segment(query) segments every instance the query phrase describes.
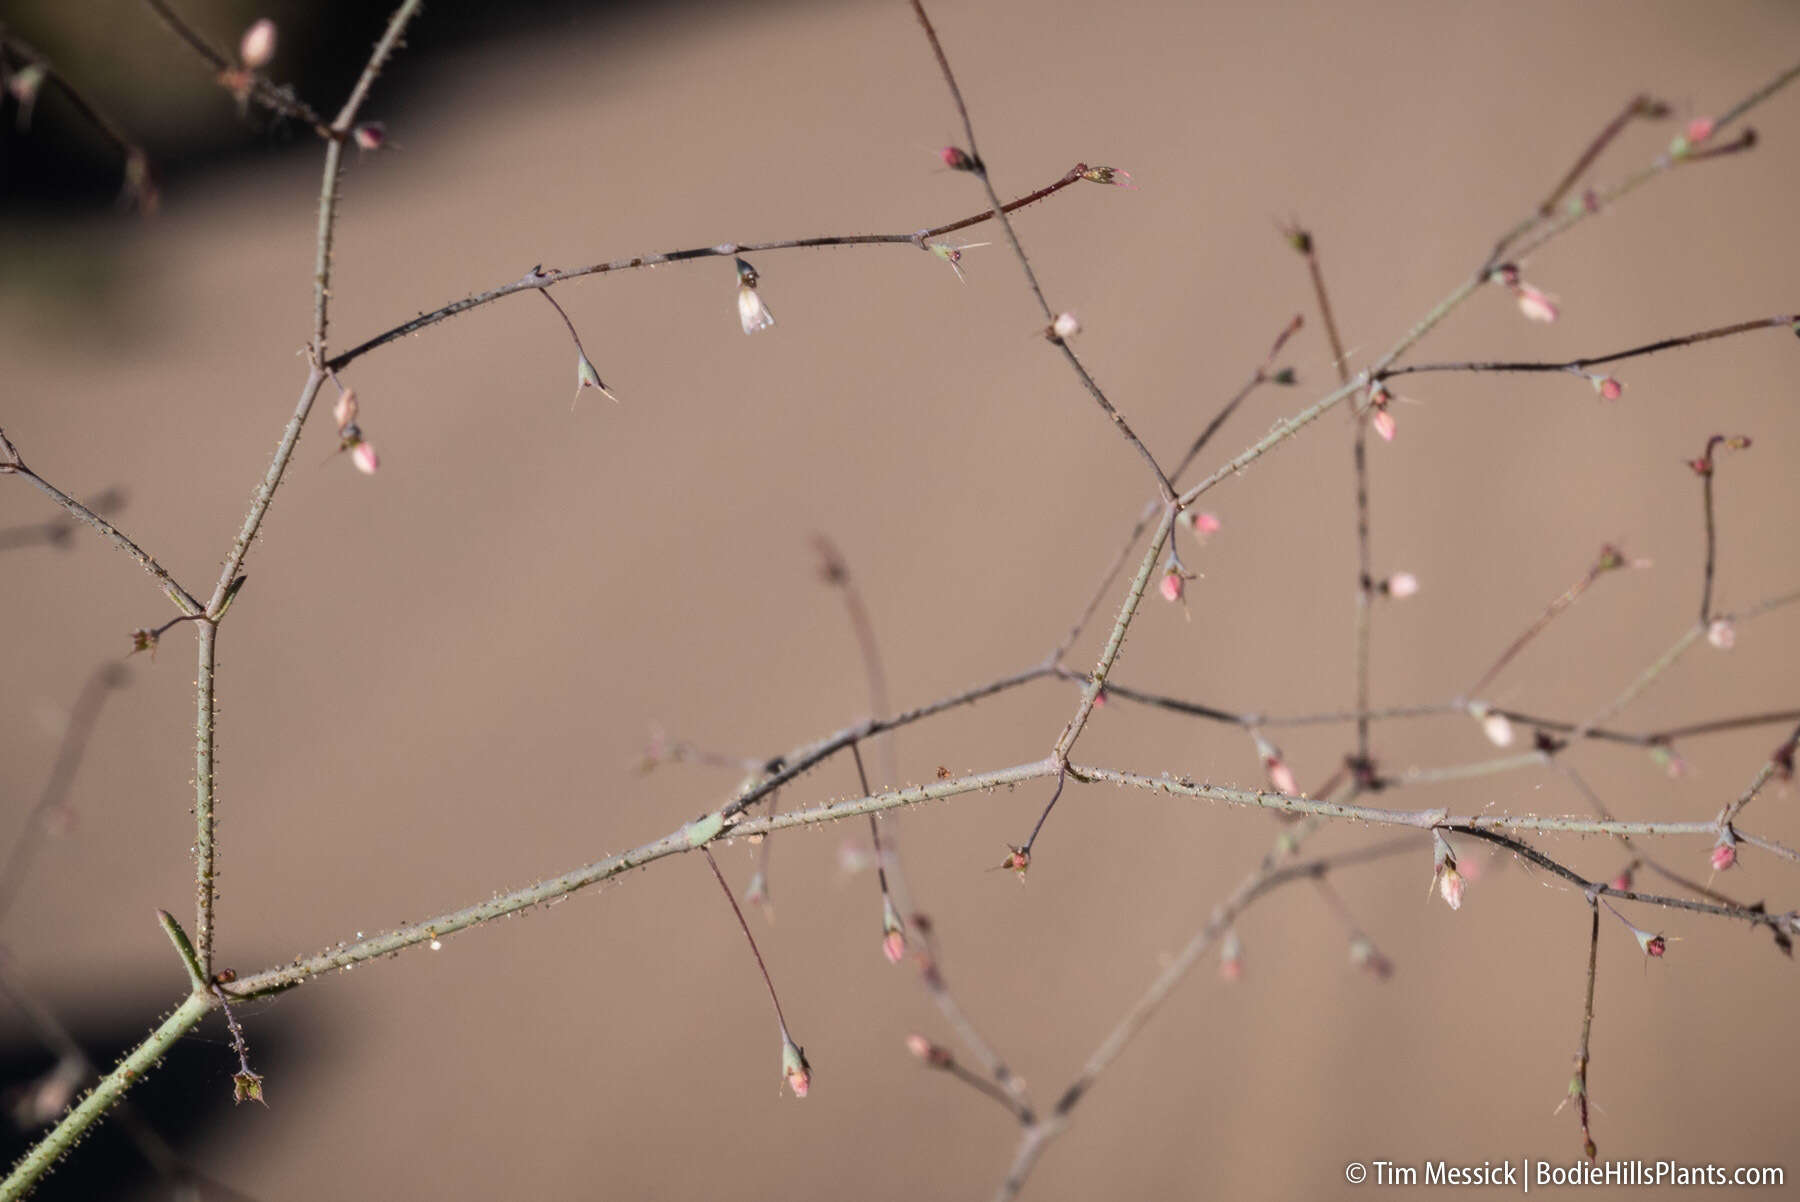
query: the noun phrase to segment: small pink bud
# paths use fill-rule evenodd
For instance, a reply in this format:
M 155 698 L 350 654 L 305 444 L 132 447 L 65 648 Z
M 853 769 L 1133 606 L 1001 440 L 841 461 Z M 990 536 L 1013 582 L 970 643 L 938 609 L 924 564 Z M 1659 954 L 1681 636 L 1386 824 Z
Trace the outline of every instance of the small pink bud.
M 1734 866 L 1737 858 L 1735 837 L 1726 829 L 1712 850 L 1710 860 L 1714 872 L 1726 871 Z
M 333 408 L 333 414 L 337 427 L 341 432 L 355 421 L 358 413 L 358 404 L 353 389 L 346 389 L 340 395 Z
M 379 457 L 372 444 L 364 440 L 357 440 L 350 449 L 351 458 L 356 469 L 366 475 L 374 475 L 379 467 Z
M 906 948 L 906 938 L 901 920 L 890 899 L 884 898 L 883 929 L 883 952 L 890 963 L 898 964 L 904 959 Z
M 1095 696 L 1093 704 L 1094 709 L 1104 708 L 1108 702 L 1107 693 L 1103 687 Z
M 1242 979 L 1244 969 L 1242 943 L 1234 929 L 1227 932 L 1221 944 L 1220 955 L 1220 971 L 1222 978 L 1229 982 L 1236 982 Z
M 1608 376 L 1591 376 L 1590 378 L 1596 391 L 1603 399 L 1611 401 L 1620 399 L 1624 389 L 1623 385 L 1616 377 Z
M 240 45 L 240 59 L 245 67 L 255 70 L 265 66 L 273 59 L 277 38 L 277 30 L 273 21 L 265 18 L 253 23 L 243 34 Z
M 914 1033 L 907 1036 L 906 1044 L 910 1053 L 921 1060 L 929 1060 L 933 1046 L 930 1040 L 920 1034 Z
M 1130 173 L 1124 170 L 1105 166 L 1098 166 L 1084 170 L 1081 177 L 1087 181 L 1120 187 L 1129 190 L 1137 190 L 1138 186 L 1132 180 Z
M 998 867 L 1002 869 L 1008 869 L 1016 872 L 1022 880 L 1029 868 L 1030 862 L 1030 853 L 1024 847 L 1014 847 Z
M 1711 137 L 1715 129 L 1715 121 L 1710 117 L 1699 117 L 1688 122 L 1685 129 L 1685 135 L 1690 144 L 1702 143 Z
M 1178 571 L 1168 570 L 1162 577 L 1159 583 L 1159 591 L 1164 600 L 1171 603 L 1178 601 L 1182 598 L 1184 590 L 1184 579 Z
M 352 138 L 360 151 L 369 152 L 382 148 L 386 140 L 385 124 L 371 121 L 358 124 L 352 130 Z
M 980 159 L 955 146 L 944 146 L 938 154 L 946 167 L 955 170 L 971 172 L 977 172 L 983 169 Z
M 1616 875 L 1609 884 L 1610 888 L 1617 891 L 1628 892 L 1633 888 L 1633 872 L 1628 868 Z
M 1265 761 L 1266 773 L 1271 784 L 1278 792 L 1291 796 L 1298 795 L 1297 783 L 1291 767 L 1278 755 L 1268 757 Z
M 1050 327 L 1050 332 L 1055 340 L 1065 340 L 1073 337 L 1080 332 L 1081 328 L 1080 322 L 1072 313 L 1065 312 L 1058 314 Z
M 1666 949 L 1666 939 L 1660 934 L 1653 934 L 1649 932 L 1632 928 L 1632 932 L 1641 949 L 1646 955 L 1659 958 L 1665 955 Z
M 1416 576 L 1409 572 L 1397 572 L 1387 578 L 1383 586 L 1384 590 L 1388 595 L 1397 599 L 1404 599 L 1416 595 L 1420 586 Z
M 1559 315 L 1559 311 L 1551 296 L 1528 284 L 1521 283 L 1515 288 L 1519 310 L 1527 319 L 1547 323 L 1555 322 Z
M 1197 537 L 1204 539 L 1218 532 L 1222 527 L 1222 522 L 1216 514 L 1209 512 L 1201 512 L 1194 515 L 1192 521 L 1193 529 Z
M 1732 621 L 1722 618 L 1710 622 L 1707 633 L 1707 641 L 1714 647 L 1721 650 L 1731 650 L 1735 645 L 1735 627 Z
M 782 1069 L 783 1077 L 797 1098 L 805 1098 L 809 1092 L 811 1078 L 810 1067 L 801 1048 L 783 1031 Z

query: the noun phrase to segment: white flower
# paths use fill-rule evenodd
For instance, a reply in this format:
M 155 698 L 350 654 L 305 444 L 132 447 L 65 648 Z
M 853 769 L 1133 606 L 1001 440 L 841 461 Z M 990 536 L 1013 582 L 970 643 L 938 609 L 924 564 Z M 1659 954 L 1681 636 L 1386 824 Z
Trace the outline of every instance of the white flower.
M 738 294 L 738 311 L 743 333 L 750 334 L 776 324 L 772 314 L 755 289 L 748 286 L 740 286 Z

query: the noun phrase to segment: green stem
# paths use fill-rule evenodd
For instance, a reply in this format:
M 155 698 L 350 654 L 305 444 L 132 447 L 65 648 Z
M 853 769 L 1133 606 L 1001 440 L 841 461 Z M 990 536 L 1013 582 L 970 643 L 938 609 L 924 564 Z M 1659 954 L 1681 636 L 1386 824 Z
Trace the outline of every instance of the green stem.
M 146 1040 L 134 1049 L 83 1098 L 81 1102 L 38 1143 L 24 1155 L 0 1186 L 0 1202 L 12 1202 L 25 1196 L 52 1166 L 79 1142 L 89 1129 L 203 1017 L 216 1002 L 203 993 L 191 994 Z

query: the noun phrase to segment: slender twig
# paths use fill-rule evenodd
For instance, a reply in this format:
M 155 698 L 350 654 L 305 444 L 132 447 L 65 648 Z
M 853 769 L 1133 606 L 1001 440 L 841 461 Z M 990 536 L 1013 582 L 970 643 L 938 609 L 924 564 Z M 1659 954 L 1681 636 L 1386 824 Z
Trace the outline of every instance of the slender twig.
M 1022 1124 L 1029 1125 L 1035 1121 L 1035 1115 L 1030 1108 L 995 1083 L 961 1065 L 949 1049 L 914 1036 L 922 1044 L 915 1052 L 928 1067 L 943 1072 L 997 1103 Z
M 1369 709 L 1371 612 L 1375 585 L 1372 568 L 1367 440 L 1368 425 L 1359 421 L 1354 424 L 1352 439 L 1357 566 L 1352 652 L 1356 719 L 1356 745 L 1355 762 L 1365 773 L 1371 763 Z M 1346 353 L 1337 327 L 1312 234 L 1296 223 L 1283 230 L 1291 244 L 1304 258 L 1340 385 L 1349 385 L 1350 377 Z
M 1748 448 L 1752 440 L 1743 436 L 1730 437 L 1716 434 L 1709 438 L 1700 457 L 1689 462 L 1689 467 L 1701 478 L 1705 547 L 1699 620 L 1704 626 L 1712 621 L 1712 602 L 1715 577 L 1716 549 L 1716 527 L 1714 493 L 1714 481 L 1717 463 L 1715 452 L 1721 448 L 1734 450 Z
M 1432 372 L 1579 373 L 1587 369 L 1646 355 L 1765 329 L 1791 329 L 1799 318 L 1794 314 L 1781 314 L 1676 336 L 1602 355 L 1555 362 L 1539 361 L 1468 361 L 1416 364 L 1382 369 L 1374 374 L 1374 379 L 1383 380 L 1410 374 Z
M 119 151 L 124 163 L 121 200 L 136 205 L 142 212 L 153 212 L 157 205 L 158 196 L 150 171 L 148 154 L 120 125 L 109 117 L 44 55 L 14 37 L 8 35 L 0 39 L 1 44 L 42 72 L 42 82 L 55 86 L 74 109 L 110 143 Z
M 1591 1162 L 1598 1153 L 1591 1135 L 1589 1124 L 1588 1071 L 1590 1063 L 1590 1039 L 1595 1009 L 1594 1005 L 1596 982 L 1599 933 L 1599 910 L 1597 898 L 1590 898 L 1591 922 L 1584 1006 L 1578 1047 L 1576 1052 L 1574 1073 L 1569 1086 L 1569 1095 L 1574 1101 L 1584 1143 L 1584 1154 Z
M 196 893 L 195 944 L 203 976 L 210 978 L 213 970 L 217 867 L 214 754 L 215 744 L 215 680 L 217 624 L 209 621 L 197 622 L 195 770 L 195 805 L 196 839 L 194 848 Z
M 1169 476 L 1172 481 L 1177 481 L 1241 404 L 1261 385 L 1279 379 L 1292 383 L 1291 373 L 1271 373 L 1272 364 L 1286 343 L 1302 326 L 1303 318 L 1297 314 L 1276 337 L 1263 363 L 1258 366 L 1249 379 L 1220 409 L 1199 433 Z M 1118 574 L 1127 562 L 1130 552 L 1156 515 L 1160 504 L 1153 500 L 1146 505 L 1092 594 L 1083 611 L 1047 660 L 1049 664 L 1058 665 L 1077 640 L 1104 600 Z
M 1559 182 L 1555 185 L 1538 208 L 1539 217 L 1548 217 L 1554 212 L 1556 205 L 1586 170 L 1632 119 L 1660 119 L 1669 115 L 1669 106 L 1646 94 L 1639 94 L 1631 99 L 1619 114 L 1598 133 Z M 1499 252 L 1505 252 L 1503 243 Z
M 914 913 L 911 923 L 923 942 L 919 955 L 922 982 L 940 1011 L 967 1048 L 981 1062 L 986 1075 L 1011 1098 L 1015 1115 L 1028 1124 L 1033 1120 L 1033 1109 L 1025 1083 L 1009 1066 L 992 1043 L 978 1029 L 957 1001 L 942 972 L 942 957 L 933 924 L 925 915 Z
M 257 72 L 246 75 L 249 88 L 245 98 L 252 99 L 279 114 L 302 122 L 323 138 L 330 139 L 332 134 L 323 117 L 295 95 L 291 88 L 275 84 Z M 169 30 L 198 56 L 221 74 L 240 70 L 231 58 L 216 47 L 182 18 L 163 0 L 145 0 L 146 5 L 158 16 Z
M 325 366 L 337 371 L 377 348 L 450 318 L 526 290 L 545 288 L 560 282 L 591 275 L 648 268 L 710 258 L 801 249 L 880 245 L 897 245 L 929 250 L 931 240 L 994 219 L 993 211 L 986 211 L 946 223 L 903 233 L 834 235 L 752 242 L 721 241 L 710 245 L 671 251 L 645 253 L 569 269 L 540 265 L 519 279 L 456 300 L 401 323 L 333 356 Z M 1056 181 L 1002 206 L 1008 214 L 1043 199 L 1084 178 L 1087 165 L 1078 163 Z
M 69 546 L 77 529 L 77 521 L 71 517 L 59 515 L 41 522 L 23 524 L 0 529 L 0 552 L 22 549 L 40 545 L 61 548 Z M 118 512 L 125 506 L 125 493 L 118 488 L 109 488 L 82 503 L 89 510 L 105 517 Z
M 1791 764 L 1796 748 L 1800 743 L 1800 726 L 1796 726 L 1774 752 L 1760 767 L 1750 783 L 1738 796 L 1727 803 L 1720 811 L 1715 823 L 1722 833 L 1731 828 L 1737 817 L 1754 799 L 1771 778 L 1783 770 L 1783 763 Z
M 770 995 L 779 1026 L 784 1038 L 790 1038 L 781 1005 L 771 977 L 750 928 L 731 888 L 724 878 L 709 848 L 702 844 L 700 849 L 710 869 L 727 899 L 745 937 Z
M 70 709 L 60 745 L 39 798 L 25 818 L 24 824 L 8 851 L 0 872 L 0 920 L 8 913 L 19 895 L 32 860 L 47 833 L 51 816 L 66 806 L 71 786 L 109 694 L 126 683 L 130 674 L 118 663 L 106 663 L 91 674 Z
M 0 454 L 6 457 L 0 461 L 0 475 L 18 475 L 50 497 L 74 518 L 92 527 L 135 561 L 161 585 L 166 595 L 185 613 L 190 615 L 202 612 L 203 606 L 152 557 L 98 513 L 66 494 L 27 466 L 14 444 L 0 428 Z
M 1499 656 L 1461 696 L 1466 700 L 1477 699 L 1507 665 L 1561 613 L 1574 603 L 1601 575 L 1628 565 L 1620 551 L 1610 545 L 1603 548 L 1593 563 L 1580 579 L 1548 605 L 1543 613 L 1503 650 Z
M 1048 328 L 1055 316 L 991 179 L 988 168 L 978 149 L 973 124 L 965 101 L 937 34 L 920 0 L 910 0 L 913 11 L 928 40 L 965 131 L 968 148 L 969 171 L 979 179 L 988 197 L 993 212 L 1018 260 Z M 1145 462 L 1156 479 L 1160 494 L 1166 502 L 1175 496 L 1172 485 L 1155 458 L 1099 386 L 1066 339 L 1054 336 L 1050 341 L 1057 347 L 1091 396 L 1125 439 Z
M 1210 918 L 1161 972 L 1095 1050 L 1058 1099 L 1050 1113 L 1022 1134 L 1013 1162 L 995 1197 L 999 1199 L 1014 1198 L 1041 1156 L 1045 1147 L 1068 1126 L 1069 1116 L 1097 1080 L 1145 1026 L 1190 971 L 1202 959 L 1252 902 L 1281 886 L 1297 880 L 1314 879 L 1348 863 L 1362 862 L 1417 849 L 1414 840 L 1398 840 L 1344 854 L 1279 867 L 1259 866 L 1214 910 Z

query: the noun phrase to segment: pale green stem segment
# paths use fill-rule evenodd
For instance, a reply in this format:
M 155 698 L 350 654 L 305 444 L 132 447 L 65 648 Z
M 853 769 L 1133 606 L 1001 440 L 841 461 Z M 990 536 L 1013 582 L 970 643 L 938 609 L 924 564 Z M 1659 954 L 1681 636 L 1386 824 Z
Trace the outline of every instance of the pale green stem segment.
M 12 1202 L 25 1196 L 56 1161 L 66 1154 L 124 1093 L 163 1058 L 173 1045 L 197 1024 L 215 1002 L 202 992 L 191 995 L 143 1042 L 102 1079 L 46 1137 L 26 1153 L 0 1185 L 0 1202 Z

